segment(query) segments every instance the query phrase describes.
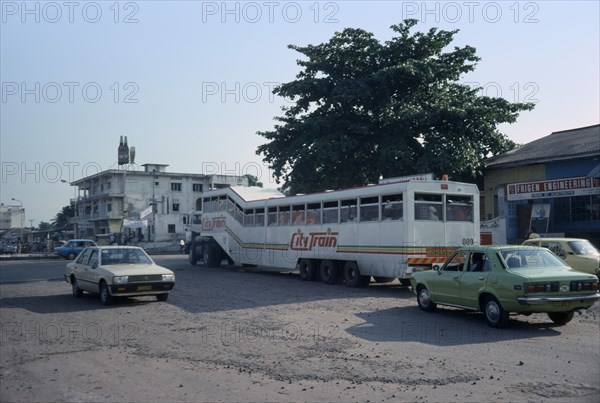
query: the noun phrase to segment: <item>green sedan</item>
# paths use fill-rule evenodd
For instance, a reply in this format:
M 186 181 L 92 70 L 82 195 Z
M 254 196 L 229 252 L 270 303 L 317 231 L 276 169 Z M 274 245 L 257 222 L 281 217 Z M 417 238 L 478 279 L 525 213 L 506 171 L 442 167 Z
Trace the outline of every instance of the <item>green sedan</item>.
M 553 322 L 560 325 L 568 323 L 573 317 L 575 311 L 588 308 L 600 299 L 598 288 L 598 278 L 593 275 L 574 271 L 546 248 L 527 246 L 482 246 L 459 248 L 438 270 L 413 273 L 411 277 L 411 290 L 416 293 L 419 307 L 425 311 L 434 311 L 438 304 L 458 307 L 470 310 L 482 312 L 487 323 L 494 328 L 507 326 L 510 313 L 528 314 L 535 313 L 546 313 Z

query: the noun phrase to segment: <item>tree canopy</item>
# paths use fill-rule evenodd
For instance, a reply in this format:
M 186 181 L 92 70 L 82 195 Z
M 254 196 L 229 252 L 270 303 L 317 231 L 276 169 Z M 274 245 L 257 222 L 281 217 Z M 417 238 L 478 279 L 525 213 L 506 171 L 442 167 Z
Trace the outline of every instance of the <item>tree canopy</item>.
M 63 229 L 70 221 L 75 215 L 75 210 L 73 205 L 67 205 L 62 208 L 60 212 L 58 212 L 52 222 L 53 227 L 57 229 Z
M 361 29 L 348 28 L 336 33 L 328 42 L 317 45 L 287 46 L 306 57 L 296 62 L 301 68 L 295 80 L 276 87 L 274 93 L 291 101 L 293 105 L 283 108 L 283 116 L 278 116 L 273 130 L 257 133 L 269 141 L 259 146 L 257 152 L 270 167 L 283 189 L 292 193 L 310 192 L 376 183 L 378 179 L 420 173 L 449 174 L 452 179 L 473 181 L 480 174 L 484 159 L 511 149 L 517 146 L 497 129 L 498 124 L 515 122 L 520 111 L 534 109 L 531 103 L 512 103 L 504 99 L 479 95 L 480 89 L 458 82 L 463 75 L 474 70 L 479 57 L 472 46 L 448 48 L 458 30 L 446 31 L 433 28 L 425 33 L 411 31 L 418 21 L 406 20 L 391 27 L 395 34 L 393 38 L 382 43 L 371 33 Z

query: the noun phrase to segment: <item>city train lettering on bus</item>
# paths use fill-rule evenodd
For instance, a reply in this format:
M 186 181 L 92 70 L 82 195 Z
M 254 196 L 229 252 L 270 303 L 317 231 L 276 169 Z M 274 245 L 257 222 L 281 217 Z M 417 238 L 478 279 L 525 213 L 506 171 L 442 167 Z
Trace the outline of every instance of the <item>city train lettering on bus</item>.
M 337 248 L 337 240 L 338 232 L 333 232 L 329 231 L 325 232 L 311 232 L 306 235 L 299 229 L 297 232 L 292 234 L 290 245 L 290 250 L 305 251 L 312 251 L 315 247 L 324 248 Z
M 209 231 L 213 230 L 214 229 L 221 229 L 225 227 L 226 220 L 225 217 L 214 217 L 212 218 L 207 218 L 203 219 L 202 230 Z

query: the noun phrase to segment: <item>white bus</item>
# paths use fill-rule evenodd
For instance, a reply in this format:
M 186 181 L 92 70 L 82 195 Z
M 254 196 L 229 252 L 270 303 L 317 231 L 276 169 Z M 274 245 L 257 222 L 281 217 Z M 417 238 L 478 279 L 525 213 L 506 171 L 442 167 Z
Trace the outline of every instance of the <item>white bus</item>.
M 286 197 L 275 190 L 249 187 L 232 187 L 206 192 L 203 199 L 202 224 L 201 236 L 195 239 L 190 250 L 190 263 L 195 264 L 201 259 L 210 267 L 218 266 L 225 258 L 230 263 L 262 267 L 279 271 L 297 270 L 303 280 L 320 280 L 327 283 L 343 282 L 354 287 L 367 285 L 372 277 L 377 281 L 385 282 L 398 278 L 403 285 L 408 285 L 410 273 L 431 268 L 441 263 L 459 246 L 480 244 L 479 193 L 477 185 L 441 180 L 427 180 L 390 183 L 312 194 Z

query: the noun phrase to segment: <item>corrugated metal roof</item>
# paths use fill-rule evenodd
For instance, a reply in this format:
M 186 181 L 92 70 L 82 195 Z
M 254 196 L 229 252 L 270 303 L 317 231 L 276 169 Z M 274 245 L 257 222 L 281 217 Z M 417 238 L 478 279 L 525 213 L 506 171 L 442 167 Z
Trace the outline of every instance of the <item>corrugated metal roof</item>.
M 581 157 L 593 155 L 600 155 L 600 124 L 591 126 L 556 132 L 515 149 L 486 160 L 486 168 L 497 168 L 510 166 L 531 165 L 556 160 Z

